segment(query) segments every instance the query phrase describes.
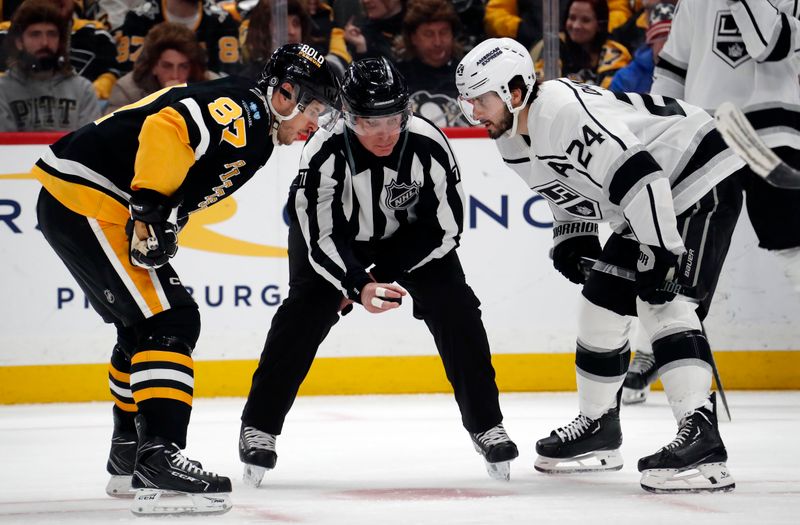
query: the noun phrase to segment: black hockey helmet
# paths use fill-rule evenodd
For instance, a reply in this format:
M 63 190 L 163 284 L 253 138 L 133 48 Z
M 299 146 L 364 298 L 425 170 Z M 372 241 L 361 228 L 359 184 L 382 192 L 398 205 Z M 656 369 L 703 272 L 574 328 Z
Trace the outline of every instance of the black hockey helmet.
M 410 106 L 410 97 L 406 81 L 392 63 L 382 56 L 381 58 L 367 58 L 352 63 L 345 72 L 342 88 L 342 99 L 346 122 L 353 130 L 357 129 L 355 125 L 356 117 L 366 118 L 385 117 L 395 115 L 402 115 L 402 124 L 403 130 L 411 113 Z
M 258 87 L 265 95 L 271 107 L 271 99 L 272 91 L 276 88 L 281 90 L 286 97 L 296 100 L 297 106 L 296 111 L 303 111 L 314 99 L 337 111 L 341 109 L 339 82 L 322 54 L 311 46 L 304 44 L 287 44 L 275 50 L 271 56 L 257 82 Z M 289 93 L 280 86 L 285 82 L 290 83 L 294 88 L 295 93 Z M 281 120 L 293 117 L 295 113 L 289 116 L 275 115 Z M 272 108 L 273 113 L 278 113 Z

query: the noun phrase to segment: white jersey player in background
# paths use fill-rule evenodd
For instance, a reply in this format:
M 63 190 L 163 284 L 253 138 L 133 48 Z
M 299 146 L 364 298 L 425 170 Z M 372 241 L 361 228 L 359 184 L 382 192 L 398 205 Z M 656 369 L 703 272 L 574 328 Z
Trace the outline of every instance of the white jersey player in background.
M 536 83 L 533 65 L 526 49 L 512 39 L 486 39 L 465 56 L 457 68 L 456 79 L 462 110 L 473 124 L 484 124 L 506 163 L 550 203 L 554 218 L 554 258 L 562 258 L 560 271 L 579 270 L 582 249 L 597 242 L 597 222 L 609 222 L 613 230 L 583 288 L 580 304 L 576 365 L 580 415 L 575 420 L 537 442 L 537 471 L 566 472 L 618 469 L 622 467 L 618 396 L 630 361 L 628 335 L 631 316 L 637 316 L 650 337 L 664 387 L 680 429 L 672 442 L 639 461 L 642 488 L 656 492 L 732 490 L 735 484 L 726 467 L 727 454 L 717 427 L 715 395 L 711 394 L 711 354 L 696 308 L 709 304 L 741 205 L 741 195 L 728 177 L 744 163 L 726 147 L 707 112 L 675 99 L 612 92 L 564 79 Z M 603 271 L 610 268 L 635 270 L 632 282 Z M 558 254 L 560 244 L 569 243 L 576 247 Z
M 673 21 L 669 38 L 659 56 L 651 93 L 682 99 L 713 113 L 722 102 L 731 101 L 744 112 L 761 137 L 790 166 L 800 169 L 800 86 L 797 81 L 800 70 L 800 3 L 796 0 L 682 0 Z M 773 187 L 746 168 L 737 178 L 746 194 L 748 215 L 762 247 L 777 254 L 794 289 L 800 290 L 800 191 Z M 641 402 L 645 400 L 650 383 L 656 379 L 654 359 L 646 347 L 637 351 L 625 382 L 623 401 Z

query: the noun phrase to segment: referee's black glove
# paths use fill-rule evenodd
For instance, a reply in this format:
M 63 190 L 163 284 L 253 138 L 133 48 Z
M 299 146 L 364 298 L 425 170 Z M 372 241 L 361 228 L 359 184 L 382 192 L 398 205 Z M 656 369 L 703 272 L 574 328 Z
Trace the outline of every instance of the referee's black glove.
M 581 235 L 561 240 L 553 249 L 552 257 L 554 268 L 572 282 L 576 284 L 584 284 L 586 280 L 586 276 L 582 268 L 581 261 L 582 257 L 596 259 L 600 256 L 602 249 L 597 235 Z

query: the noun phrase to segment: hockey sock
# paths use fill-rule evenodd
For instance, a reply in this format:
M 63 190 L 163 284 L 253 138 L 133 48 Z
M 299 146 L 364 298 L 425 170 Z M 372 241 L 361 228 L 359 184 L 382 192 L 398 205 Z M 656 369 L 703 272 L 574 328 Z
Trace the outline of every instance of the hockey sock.
M 118 343 L 113 349 L 108 371 L 109 388 L 115 403 L 115 413 L 119 416 L 122 421 L 130 420 L 130 428 L 125 428 L 125 430 L 134 430 L 133 423 L 133 418 L 137 412 L 137 408 L 134 402 L 130 384 L 130 370 L 131 364 L 129 359 Z
M 579 398 L 579 408 L 582 415 L 592 419 L 598 419 L 607 411 L 615 406 L 617 402 L 617 394 L 621 387 L 628 369 L 630 358 L 630 348 L 627 342 L 620 348 L 613 350 L 605 350 L 592 347 L 579 340 L 577 344 L 576 359 L 576 375 Z
M 675 418 L 679 422 L 692 411 L 702 406 L 711 407 L 709 399 L 712 379 L 711 364 L 712 357 L 709 342 L 700 330 L 690 330 L 673 334 L 659 339 L 653 342 L 653 349 L 661 380 Z
M 149 435 L 162 437 L 175 443 L 181 448 L 185 447 L 186 433 L 191 411 L 194 384 L 193 361 L 192 356 L 165 345 L 160 345 L 151 339 L 147 341 L 147 347 L 136 352 L 131 361 L 131 388 L 133 396 L 140 413 L 144 415 L 147 425 Z

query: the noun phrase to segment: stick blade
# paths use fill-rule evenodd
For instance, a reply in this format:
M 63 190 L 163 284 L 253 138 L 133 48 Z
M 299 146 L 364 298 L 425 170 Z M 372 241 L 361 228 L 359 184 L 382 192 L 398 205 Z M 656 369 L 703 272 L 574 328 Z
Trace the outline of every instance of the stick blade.
M 765 179 L 781 162 L 779 158 L 763 142 L 745 116 L 735 105 L 729 102 L 723 102 L 715 112 L 716 127 L 729 147 L 741 158 L 745 161 L 752 170 Z

